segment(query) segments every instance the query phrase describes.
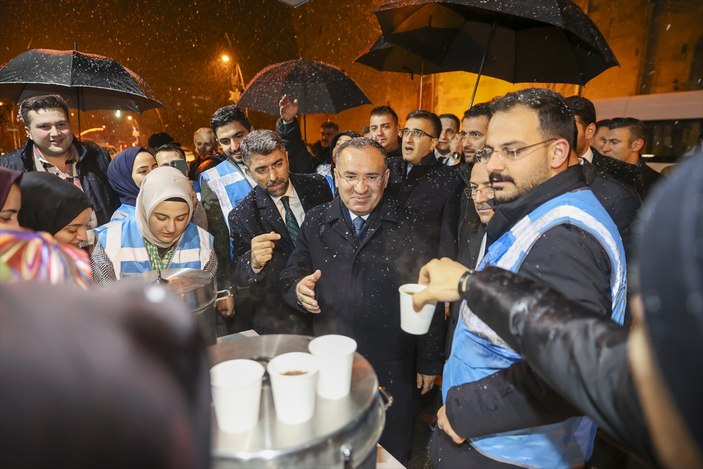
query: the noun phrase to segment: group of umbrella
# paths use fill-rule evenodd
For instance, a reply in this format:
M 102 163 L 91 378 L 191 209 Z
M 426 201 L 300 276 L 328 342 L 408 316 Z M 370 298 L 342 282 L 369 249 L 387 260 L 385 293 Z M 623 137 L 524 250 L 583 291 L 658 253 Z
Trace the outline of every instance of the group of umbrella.
M 472 105 L 482 74 L 515 83 L 524 82 L 584 84 L 605 70 L 619 64 L 599 30 L 586 14 L 570 0 L 387 0 L 374 11 L 383 34 L 355 61 L 382 71 L 408 73 L 413 76 L 455 71 L 478 73 L 470 101 Z M 150 86 L 137 74 L 110 58 L 78 51 L 74 45 L 74 50 L 63 51 L 44 49 L 28 50 L 0 66 L 0 97 L 19 102 L 28 97 L 47 94 L 61 94 L 78 113 L 78 125 L 80 134 L 80 111 L 99 109 L 117 109 L 138 112 L 164 106 Z M 298 59 L 271 65 L 263 69 L 249 82 L 237 105 L 278 116 L 278 100 L 285 94 L 299 98 L 301 114 L 333 114 L 371 102 L 355 82 L 338 67 L 317 61 Z

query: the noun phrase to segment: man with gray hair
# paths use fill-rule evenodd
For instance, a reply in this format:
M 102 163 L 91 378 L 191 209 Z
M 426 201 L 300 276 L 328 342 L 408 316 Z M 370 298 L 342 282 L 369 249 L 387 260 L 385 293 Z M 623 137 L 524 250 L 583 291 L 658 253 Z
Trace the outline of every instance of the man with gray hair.
M 219 164 L 222 160 L 217 157 L 217 152 L 218 146 L 216 137 L 212 129 L 205 127 L 201 127 L 194 132 L 193 141 L 195 157 L 190 169 L 189 176 L 190 179 L 198 182 L 199 189 L 199 175 L 203 172 Z
M 312 333 L 310 319 L 296 312 L 284 302 L 280 292 L 279 276 L 296 244 L 299 231 L 308 210 L 333 198 L 328 185 L 322 176 L 315 174 L 293 174 L 289 172 L 288 155 L 283 142 L 275 132 L 268 130 L 256 130 L 247 135 L 241 143 L 241 156 L 247 173 L 256 182 L 256 186 L 229 214 L 230 235 L 234 250 L 233 282 L 237 292 L 237 302 L 235 321 L 237 330 L 255 329 L 259 334 L 308 334 Z

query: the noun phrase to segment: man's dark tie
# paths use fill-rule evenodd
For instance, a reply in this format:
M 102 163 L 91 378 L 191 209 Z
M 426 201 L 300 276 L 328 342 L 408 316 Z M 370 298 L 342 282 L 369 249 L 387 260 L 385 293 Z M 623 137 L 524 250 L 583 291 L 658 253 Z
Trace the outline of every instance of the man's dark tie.
M 297 243 L 297 239 L 299 234 L 299 226 L 297 221 L 290 207 L 289 198 L 288 196 L 281 197 L 281 201 L 284 207 L 285 213 L 285 221 L 286 227 L 292 240 L 294 245 Z
M 362 236 L 362 231 L 364 226 L 366 222 L 365 221 L 362 217 L 356 217 L 352 222 L 354 226 L 356 238 L 359 242 L 361 240 Z

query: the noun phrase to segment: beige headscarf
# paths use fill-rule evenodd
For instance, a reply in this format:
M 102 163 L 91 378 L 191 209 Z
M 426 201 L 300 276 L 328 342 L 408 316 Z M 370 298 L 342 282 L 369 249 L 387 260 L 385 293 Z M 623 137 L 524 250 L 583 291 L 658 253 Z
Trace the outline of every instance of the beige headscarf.
M 170 198 L 179 198 L 186 202 L 189 208 L 189 220 L 193 213 L 191 193 L 192 189 L 189 181 L 178 169 L 168 166 L 163 166 L 155 169 L 148 174 L 142 182 L 141 188 L 136 200 L 136 219 L 140 233 L 151 243 L 161 248 L 168 248 L 175 243 L 165 244 L 157 239 L 151 232 L 149 228 L 149 218 L 158 204 Z

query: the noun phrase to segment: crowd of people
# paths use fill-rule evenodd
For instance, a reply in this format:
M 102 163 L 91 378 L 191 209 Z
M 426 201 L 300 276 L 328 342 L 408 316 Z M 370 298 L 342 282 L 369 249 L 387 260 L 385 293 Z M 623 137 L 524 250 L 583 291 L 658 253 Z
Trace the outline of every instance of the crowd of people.
M 460 117 L 415 109 L 406 116 L 402 128 L 398 114 L 387 104 L 370 110 L 368 130 L 340 132 L 336 122 L 322 123 L 319 142 L 308 146 L 300 132 L 297 97 L 281 96 L 275 130 L 254 130 L 244 111 L 232 104 L 214 111 L 209 126 L 194 131 L 195 161 L 188 165 L 182 148 L 165 134 L 155 134 L 147 147 L 130 147 L 111 158 L 96 144 L 76 140 L 70 128 L 66 103 L 56 95 L 28 98 L 19 105 L 28 140 L 24 147 L 0 157 L 0 276 L 5 284 L 29 280 L 106 287 L 125 277 L 171 268 L 193 268 L 211 272 L 220 288 L 234 293 L 217 304 L 219 336 L 252 329 L 261 334 L 342 334 L 352 337 L 394 399 L 379 443 L 403 464 L 410 464 L 418 402 L 440 384 L 442 401 L 427 451 L 434 467 L 583 467 L 607 440 L 595 437 L 597 427 L 649 464 L 703 463 L 700 421 L 685 414 L 700 406 L 692 396 L 703 388 L 697 376 L 688 383 L 667 365 L 700 348 L 701 328 L 701 156 L 695 156 L 667 182 L 642 159 L 644 123 L 627 116 L 598 122 L 593 104 L 582 96 L 563 97 L 549 89 L 529 88 L 474 105 Z M 418 280 L 429 287 L 415 297 L 416 306 L 437 302 L 429 333 L 416 337 L 400 330 L 398 287 Z M 654 429 L 663 420 L 661 400 L 667 401 L 671 435 Z M 669 332 L 663 315 L 679 308 L 681 325 Z M 678 277 L 688 304 L 665 291 Z M 680 230 L 676 255 L 663 235 L 670 229 Z M 646 390 L 650 373 L 658 373 L 658 395 Z M 669 280 L 660 283 L 653 272 L 668 265 Z M 654 191 L 649 213 L 643 218 L 641 207 Z M 664 228 L 651 219 L 667 220 Z M 681 335 L 683 345 L 670 342 Z

